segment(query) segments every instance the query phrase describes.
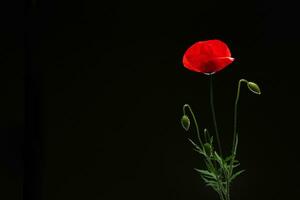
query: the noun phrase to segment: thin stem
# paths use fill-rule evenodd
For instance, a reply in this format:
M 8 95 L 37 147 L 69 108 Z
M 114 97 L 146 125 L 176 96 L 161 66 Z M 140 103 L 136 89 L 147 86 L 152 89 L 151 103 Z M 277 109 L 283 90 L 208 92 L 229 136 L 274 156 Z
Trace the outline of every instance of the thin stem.
M 223 185 L 222 182 L 218 181 L 218 184 L 221 190 L 219 191 L 221 195 L 222 199 L 226 200 L 226 190 Z
M 226 188 L 224 188 L 224 186 L 222 184 L 222 179 L 220 182 L 219 178 L 217 178 L 217 182 L 220 190 L 218 191 L 217 191 L 219 195 L 221 200 L 226 200 Z M 217 174 L 217 170 L 209 157 L 206 157 L 208 164 L 212 169 L 214 174 Z
M 229 182 L 227 177 L 226 189 L 227 195 L 226 196 L 226 200 L 230 200 L 230 187 Z
M 235 146 L 234 148 L 236 142 L 237 128 L 237 111 L 239 98 L 240 94 L 240 90 L 241 84 L 242 82 L 246 82 L 247 83 L 248 81 L 244 79 L 240 79 L 238 85 L 237 94 L 235 102 L 234 113 L 234 124 L 233 139 L 232 152 L 235 153 L 234 150 Z
M 221 200 L 225 200 L 222 193 L 220 192 L 218 192 L 219 196 Z
M 238 104 L 240 93 L 240 89 L 242 82 L 248 83 L 246 82 L 249 82 L 245 79 L 240 79 L 238 85 L 237 93 L 235 102 L 234 113 L 234 119 L 233 136 L 232 153 L 232 157 L 230 165 L 230 176 L 232 175 L 233 167 L 233 163 L 235 159 L 236 153 L 236 149 L 237 149 L 236 145 L 237 133 L 237 112 Z
M 192 110 L 192 109 L 189 104 L 185 104 L 183 107 L 183 113 L 185 116 L 186 112 L 185 110 L 187 107 L 190 112 L 194 121 L 194 122 L 196 129 L 198 139 L 200 143 L 201 147 L 203 147 L 203 145 L 200 135 L 198 124 L 194 114 Z
M 221 158 L 223 154 L 222 153 L 221 143 L 220 142 L 218 129 L 216 119 L 214 106 L 213 93 L 213 78 L 211 74 L 210 76 L 210 100 L 212 113 L 214 125 L 215 130 L 216 134 L 216 140 L 217 138 L 218 147 L 220 152 Z

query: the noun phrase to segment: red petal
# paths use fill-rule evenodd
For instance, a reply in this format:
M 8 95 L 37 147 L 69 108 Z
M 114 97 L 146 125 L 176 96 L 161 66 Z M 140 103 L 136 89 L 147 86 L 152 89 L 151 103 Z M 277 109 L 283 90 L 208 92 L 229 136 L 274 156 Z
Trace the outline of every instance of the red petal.
M 229 49 L 225 43 L 219 40 L 210 40 L 206 41 L 203 41 L 197 42 L 187 49 L 187 50 L 184 55 L 183 60 L 183 65 L 190 70 L 198 72 L 207 73 L 213 73 L 219 71 L 227 66 L 231 63 L 233 62 L 233 58 L 231 58 L 231 54 Z
M 218 72 L 219 71 L 223 69 L 234 61 L 234 58 L 230 57 L 219 57 L 221 58 L 216 58 L 211 60 L 207 63 L 207 67 L 208 66 L 206 71 L 211 71 L 210 73 Z

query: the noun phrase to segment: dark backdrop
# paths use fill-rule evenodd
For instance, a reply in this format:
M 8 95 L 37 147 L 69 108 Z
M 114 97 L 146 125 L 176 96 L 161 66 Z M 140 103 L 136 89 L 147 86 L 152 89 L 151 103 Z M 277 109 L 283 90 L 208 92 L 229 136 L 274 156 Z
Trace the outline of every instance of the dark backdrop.
M 186 139 L 190 136 L 179 126 L 183 103 L 190 103 L 197 115 L 201 129 L 205 127 L 212 131 L 211 114 L 209 107 L 209 82 L 207 76 L 186 70 L 181 63 L 182 56 L 187 47 L 196 41 L 219 38 L 227 43 L 236 59 L 228 68 L 214 75 L 215 103 L 219 128 L 225 151 L 229 149 L 232 132 L 234 99 L 238 80 L 244 78 L 258 83 L 263 91 L 261 96 L 251 95 L 244 86 L 241 93 L 239 112 L 239 125 L 240 141 L 238 157 L 246 173 L 237 178 L 232 187 L 232 199 L 270 199 L 297 199 L 299 192 L 297 181 L 299 177 L 298 150 L 298 87 L 299 33 L 298 27 L 299 14 L 296 4 L 291 1 L 201 1 L 117 1 L 37 0 L 24 3 L 12 1 L 1 8 L 1 82 L 1 112 L 2 116 L 0 145 L 1 157 L 1 198 L 6 200 L 23 198 L 48 200 L 83 199 L 179 199 L 217 199 L 215 193 L 205 186 L 193 169 L 203 164 Z
M 21 199 L 22 195 L 23 172 L 24 166 L 22 151 L 24 142 L 24 93 L 24 11 L 24 3 L 20 1 L 11 0 L 13 1 L 0 1 L 0 199 L 15 200 Z

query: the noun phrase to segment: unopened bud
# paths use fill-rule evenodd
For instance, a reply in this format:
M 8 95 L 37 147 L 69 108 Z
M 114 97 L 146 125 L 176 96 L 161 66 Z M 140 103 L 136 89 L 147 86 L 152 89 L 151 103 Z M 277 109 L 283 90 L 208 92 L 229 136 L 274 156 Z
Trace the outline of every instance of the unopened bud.
M 210 144 L 209 143 L 205 143 L 204 146 L 204 150 L 205 152 L 209 157 L 212 153 L 212 148 Z
M 256 83 L 252 82 L 247 82 L 247 87 L 248 85 L 249 90 L 256 94 L 261 94 L 261 91 L 259 87 Z
M 181 124 L 183 128 L 187 131 L 189 130 L 190 125 L 190 121 L 187 115 L 183 115 L 181 119 Z

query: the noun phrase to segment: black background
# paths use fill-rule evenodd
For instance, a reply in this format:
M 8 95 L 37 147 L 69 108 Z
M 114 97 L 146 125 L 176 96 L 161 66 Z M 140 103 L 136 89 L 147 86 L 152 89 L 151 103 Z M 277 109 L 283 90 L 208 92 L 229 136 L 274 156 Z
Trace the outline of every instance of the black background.
M 232 133 L 233 104 L 238 80 L 243 77 L 260 85 L 263 94 L 258 96 L 247 91 L 246 87 L 242 88 L 239 111 L 239 127 L 240 139 L 238 156 L 242 167 L 248 171 L 236 179 L 232 187 L 232 199 L 295 199 L 299 196 L 298 181 L 299 177 L 298 150 L 298 82 L 299 53 L 298 8 L 295 2 L 289 1 L 180 1 L 117 1 L 37 0 L 24 2 L 12 1 L 1 3 L 1 86 L 0 183 L 0 198 L 9 200 L 22 198 L 50 200 L 71 199 L 171 199 L 217 199 L 216 193 L 205 186 L 193 169 L 203 164 L 186 139 L 191 133 L 184 132 L 180 125 L 183 103 L 190 103 L 197 115 L 201 129 L 205 127 L 212 131 L 212 121 L 209 106 L 209 82 L 207 76 L 189 71 L 182 66 L 181 59 L 187 47 L 199 40 L 220 39 L 228 43 L 235 61 L 229 67 L 214 75 L 215 103 L 219 128 L 224 149 L 228 151 Z

